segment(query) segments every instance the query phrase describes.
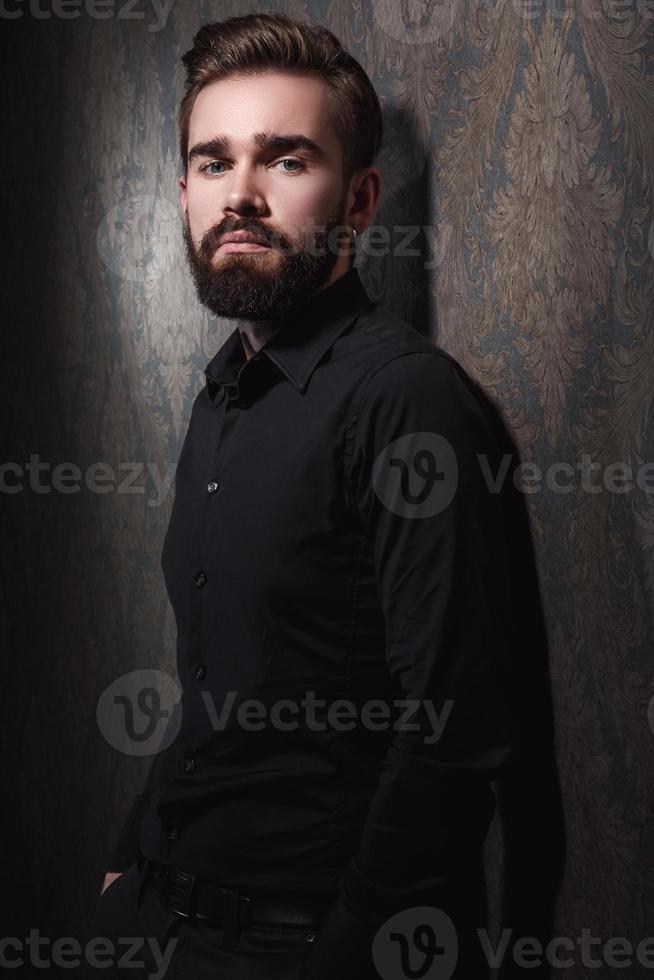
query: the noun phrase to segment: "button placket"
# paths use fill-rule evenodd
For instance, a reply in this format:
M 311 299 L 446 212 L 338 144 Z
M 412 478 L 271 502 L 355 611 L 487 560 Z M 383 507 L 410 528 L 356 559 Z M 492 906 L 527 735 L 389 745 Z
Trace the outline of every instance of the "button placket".
M 222 439 L 229 405 L 227 397 L 222 397 L 207 425 L 204 435 L 207 444 L 214 447 L 212 455 L 207 462 L 204 481 L 197 488 L 197 503 L 196 522 L 193 530 L 191 546 L 191 584 L 192 596 L 190 605 L 188 643 L 188 675 L 197 682 L 204 680 L 208 669 L 203 660 L 205 655 L 204 642 L 204 623 L 205 593 L 210 590 L 212 574 L 207 553 L 207 529 L 211 512 L 209 508 L 221 506 L 218 492 L 221 488 L 220 471 L 220 455 L 222 451 Z M 187 743 L 178 756 L 179 771 L 190 780 L 201 768 L 201 759 L 194 754 L 194 746 Z

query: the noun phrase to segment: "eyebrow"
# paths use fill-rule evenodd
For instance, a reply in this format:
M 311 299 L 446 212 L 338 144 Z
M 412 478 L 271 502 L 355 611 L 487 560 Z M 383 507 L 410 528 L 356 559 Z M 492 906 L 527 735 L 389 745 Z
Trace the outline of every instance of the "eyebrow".
M 318 160 L 323 160 L 327 159 L 327 153 L 322 146 L 310 138 L 301 134 L 255 133 L 252 140 L 259 150 L 273 150 L 279 152 L 292 152 L 300 148 Z M 231 145 L 229 138 L 224 136 L 216 136 L 206 141 L 196 143 L 188 153 L 188 164 L 198 157 L 211 157 L 224 155 L 229 153 Z

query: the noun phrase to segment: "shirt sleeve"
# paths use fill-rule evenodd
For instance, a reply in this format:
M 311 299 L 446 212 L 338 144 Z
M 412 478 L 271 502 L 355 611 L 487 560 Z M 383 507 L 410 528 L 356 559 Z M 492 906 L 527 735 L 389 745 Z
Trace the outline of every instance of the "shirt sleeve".
M 501 465 L 501 449 L 485 403 L 462 368 L 447 355 L 425 351 L 401 353 L 376 370 L 365 385 L 347 440 L 346 457 L 351 496 L 357 509 L 375 567 L 386 630 L 385 660 L 402 698 L 420 705 L 404 730 L 399 726 L 387 752 L 355 855 L 341 877 L 340 888 L 303 963 L 302 980 L 371 980 L 379 975 L 371 961 L 371 945 L 378 928 L 397 911 L 423 905 L 455 909 L 454 895 L 465 891 L 466 871 L 480 852 L 496 805 L 491 783 L 509 761 L 512 743 L 504 654 L 510 631 L 510 596 L 503 538 L 501 495 L 488 487 Z

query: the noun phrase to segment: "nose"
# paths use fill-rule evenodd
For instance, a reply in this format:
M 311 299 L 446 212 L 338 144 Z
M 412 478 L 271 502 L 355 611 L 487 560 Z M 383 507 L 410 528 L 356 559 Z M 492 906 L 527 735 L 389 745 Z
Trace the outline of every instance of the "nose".
M 233 168 L 226 178 L 229 183 L 223 209 L 227 213 L 232 212 L 238 214 L 261 214 L 266 208 L 265 199 L 254 168 L 247 163 Z

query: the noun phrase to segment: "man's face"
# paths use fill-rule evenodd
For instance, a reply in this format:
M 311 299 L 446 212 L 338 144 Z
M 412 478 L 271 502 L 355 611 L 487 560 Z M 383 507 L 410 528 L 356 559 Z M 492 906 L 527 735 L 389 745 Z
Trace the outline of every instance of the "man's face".
M 338 246 L 344 242 L 348 196 L 342 173 L 342 147 L 331 121 L 332 109 L 326 84 L 318 78 L 268 71 L 245 78 L 230 77 L 208 84 L 197 96 L 190 119 L 187 179 L 180 178 L 184 216 L 184 237 L 189 261 L 200 301 L 218 316 L 274 321 L 336 278 L 350 266 L 346 251 L 339 255 Z M 264 242 L 264 246 L 220 244 L 223 236 L 239 231 L 251 232 Z M 279 137 L 292 138 L 288 144 L 279 142 Z M 311 141 L 304 145 L 296 137 Z

